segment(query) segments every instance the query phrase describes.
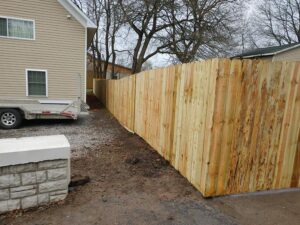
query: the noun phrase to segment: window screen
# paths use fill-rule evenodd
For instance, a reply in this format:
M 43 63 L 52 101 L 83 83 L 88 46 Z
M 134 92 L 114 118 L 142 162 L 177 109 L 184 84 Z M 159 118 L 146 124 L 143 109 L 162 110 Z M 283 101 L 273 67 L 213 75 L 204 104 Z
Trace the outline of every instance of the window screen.
M 45 96 L 47 95 L 46 78 L 46 72 L 44 71 L 27 71 L 28 89 L 28 95 L 31 96 Z
M 0 36 L 7 36 L 7 19 L 5 18 L 0 18 Z

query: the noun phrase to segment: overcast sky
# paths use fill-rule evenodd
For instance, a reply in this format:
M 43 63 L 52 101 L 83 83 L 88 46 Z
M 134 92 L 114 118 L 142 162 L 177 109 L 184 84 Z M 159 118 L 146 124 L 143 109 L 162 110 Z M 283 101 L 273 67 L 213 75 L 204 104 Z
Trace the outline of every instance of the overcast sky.
M 255 8 L 259 1 L 260 0 L 250 0 L 248 4 L 247 5 L 247 15 L 250 16 L 252 12 L 253 13 L 255 9 Z

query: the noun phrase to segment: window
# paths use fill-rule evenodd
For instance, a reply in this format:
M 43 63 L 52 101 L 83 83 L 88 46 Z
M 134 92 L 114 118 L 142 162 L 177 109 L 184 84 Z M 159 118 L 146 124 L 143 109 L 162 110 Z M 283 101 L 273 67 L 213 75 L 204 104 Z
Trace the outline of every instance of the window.
M 7 36 L 7 19 L 3 18 L 0 18 L 0 36 Z
M 30 20 L 16 19 L 10 18 L 0 17 L 0 37 L 18 38 L 23 39 L 31 39 L 31 40 L 35 39 L 35 28 L 34 21 Z
M 47 78 L 47 71 L 43 70 L 26 70 L 27 86 L 27 96 L 46 96 L 48 95 Z

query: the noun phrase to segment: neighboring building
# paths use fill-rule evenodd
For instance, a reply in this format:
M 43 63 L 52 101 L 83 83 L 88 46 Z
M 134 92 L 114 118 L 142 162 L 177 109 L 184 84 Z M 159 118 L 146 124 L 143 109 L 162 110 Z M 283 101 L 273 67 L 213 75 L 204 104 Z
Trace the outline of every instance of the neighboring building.
M 132 73 L 130 68 L 121 65 L 115 64 L 114 67 L 114 74 L 112 74 L 112 72 L 113 64 L 109 62 L 108 66 L 108 70 L 106 75 L 106 79 L 120 79 L 127 76 L 131 75 Z M 88 54 L 88 67 L 87 65 L 88 74 L 89 76 L 96 77 L 94 74 L 93 61 L 93 56 L 90 54 Z M 98 64 L 100 61 L 103 65 L 104 62 L 99 60 Z
M 258 59 L 274 61 L 300 61 L 300 44 L 296 42 L 296 44 L 285 45 L 281 46 L 277 46 L 265 48 L 261 48 L 249 51 L 247 51 L 244 53 L 233 57 L 231 58 L 251 59 Z
M 0 98 L 5 99 L 53 99 L 76 100 L 79 96 L 84 102 L 86 99 L 86 67 L 87 63 L 86 51 L 93 38 L 96 28 L 93 22 L 69 0 L 18 0 L 8 1 L 0 0 Z

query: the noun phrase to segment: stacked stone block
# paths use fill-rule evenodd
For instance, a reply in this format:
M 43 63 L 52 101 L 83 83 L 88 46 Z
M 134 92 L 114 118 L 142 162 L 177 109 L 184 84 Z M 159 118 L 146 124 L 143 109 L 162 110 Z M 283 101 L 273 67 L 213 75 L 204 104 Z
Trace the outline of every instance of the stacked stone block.
M 68 160 L 52 160 L 35 163 L 31 163 L 20 165 L 5 166 L 0 168 L 0 214 L 6 212 L 18 209 L 25 209 L 39 206 L 65 199 L 68 192 L 69 173 Z

